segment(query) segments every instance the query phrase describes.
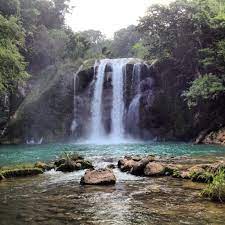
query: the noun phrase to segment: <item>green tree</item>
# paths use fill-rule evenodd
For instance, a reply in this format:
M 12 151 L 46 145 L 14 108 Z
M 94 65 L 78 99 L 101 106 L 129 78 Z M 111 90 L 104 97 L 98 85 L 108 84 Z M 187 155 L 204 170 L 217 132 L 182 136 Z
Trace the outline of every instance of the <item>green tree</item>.
M 223 80 L 211 74 L 207 74 L 205 75 L 200 77 L 193 81 L 188 91 L 184 92 L 183 96 L 185 97 L 188 103 L 189 107 L 193 107 L 198 105 L 201 102 L 207 101 L 208 102 L 212 100 L 216 100 L 220 94 L 225 92 L 225 87 L 223 84 Z
M 135 26 L 133 25 L 131 25 L 126 28 L 124 28 L 116 32 L 115 31 L 114 38 L 112 44 L 112 52 L 115 57 L 132 57 L 133 55 L 132 48 L 136 43 L 140 41 L 140 35 L 137 31 Z
M 17 19 L 13 17 L 10 17 L 9 20 L 0 15 L 0 93 L 8 91 L 12 92 L 15 87 L 16 87 L 17 83 L 27 77 L 27 73 L 25 72 L 26 64 L 22 56 L 19 51 L 19 48 L 23 46 L 24 40 L 24 35 L 21 27 L 18 23 Z
M 8 16 L 6 17 L 13 16 L 18 16 L 20 11 L 20 5 L 18 0 L 0 0 L 0 14 L 4 15 L 2 16 Z

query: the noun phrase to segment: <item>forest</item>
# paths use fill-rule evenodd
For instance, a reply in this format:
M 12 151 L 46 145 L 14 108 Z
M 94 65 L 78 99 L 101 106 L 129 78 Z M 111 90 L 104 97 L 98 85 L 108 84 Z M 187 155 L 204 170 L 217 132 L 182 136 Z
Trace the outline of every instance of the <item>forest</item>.
M 71 63 L 88 59 L 130 57 L 141 58 L 151 63 L 157 61 L 162 62 L 173 61 L 173 66 L 180 72 L 180 77 L 185 76 L 186 83 L 179 94 L 190 109 L 199 111 L 211 108 L 223 103 L 225 88 L 224 84 L 225 54 L 225 32 L 224 28 L 225 18 L 225 4 L 223 0 L 179 0 L 172 3 L 168 6 L 162 5 L 153 5 L 146 11 L 146 15 L 141 18 L 137 26 L 131 25 L 116 32 L 113 39 L 107 39 L 101 31 L 91 30 L 75 32 L 65 24 L 65 14 L 71 12 L 70 0 L 54 0 L 50 1 L 44 0 L 0 0 L 1 35 L 0 56 L 0 81 L 1 103 L 1 117 L 0 126 L 2 131 L 20 103 L 12 101 L 14 94 L 23 86 L 51 65 Z
M 225 62 L 225 0 L 154 0 L 159 4 L 153 4 L 149 0 L 149 5 L 134 25 L 131 17 L 126 27 L 113 6 L 120 7 L 125 17 L 127 10 L 131 10 L 134 15 L 139 8 L 134 1 L 125 0 L 131 5 L 121 4 L 113 0 L 88 0 L 0 0 L 0 225 L 18 225 L 31 224 L 35 225 L 78 224 L 90 225 L 101 224 L 129 225 L 140 224 L 152 225 L 171 224 L 224 224 L 225 218 Z M 77 29 L 68 23 L 68 16 L 76 14 L 81 2 L 85 5 L 83 13 L 90 23 L 90 29 Z M 87 7 L 104 21 L 114 21 L 117 16 L 121 22 L 118 30 L 110 24 L 106 23 L 113 33 L 113 37 L 99 29 L 95 29 L 94 18 L 86 11 Z M 137 0 L 144 8 L 147 1 Z M 87 21 L 72 21 L 77 24 L 83 24 Z M 89 1 L 96 3 L 89 8 Z

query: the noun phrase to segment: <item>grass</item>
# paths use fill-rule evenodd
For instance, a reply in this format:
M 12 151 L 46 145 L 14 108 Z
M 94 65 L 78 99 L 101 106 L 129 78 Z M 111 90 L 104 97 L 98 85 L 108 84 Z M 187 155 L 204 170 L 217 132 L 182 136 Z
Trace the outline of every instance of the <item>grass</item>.
M 202 196 L 207 197 L 214 201 L 225 202 L 225 172 L 224 170 L 220 170 L 213 178 L 213 181 L 210 183 L 209 183 L 207 188 L 202 191 Z

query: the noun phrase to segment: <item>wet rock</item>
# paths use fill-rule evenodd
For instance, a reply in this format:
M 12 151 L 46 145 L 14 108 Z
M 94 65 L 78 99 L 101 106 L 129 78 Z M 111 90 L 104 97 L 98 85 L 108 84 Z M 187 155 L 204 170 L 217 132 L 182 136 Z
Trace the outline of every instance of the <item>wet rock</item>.
M 65 153 L 65 157 L 64 155 L 63 158 L 62 158 L 54 162 L 55 166 L 57 167 L 56 170 L 57 171 L 68 172 L 72 172 L 78 170 L 89 169 L 93 169 L 93 166 L 91 162 L 87 160 L 83 160 L 85 159 L 81 156 L 75 153 Z
M 68 159 L 70 160 L 66 160 L 65 163 L 61 164 L 56 170 L 57 171 L 67 172 L 71 172 L 79 170 L 88 169 L 93 169 L 93 165 L 89 161 L 85 160 L 79 160 L 75 161 Z
M 209 164 L 200 164 L 198 165 L 192 166 L 189 170 L 190 173 L 201 173 L 205 172 L 210 169 L 211 165 Z
M 43 170 L 38 168 L 30 168 L 28 169 L 18 169 L 8 170 L 4 171 L 1 173 L 4 178 L 9 178 L 22 177 L 31 176 L 38 175 L 43 173 Z
M 88 170 L 86 171 L 84 176 L 81 179 L 80 183 L 83 185 L 112 185 L 116 183 L 116 178 L 112 170 L 108 169 L 101 169 L 97 170 Z
M 0 181 L 4 179 L 4 177 L 0 172 Z
M 80 163 L 76 163 L 72 161 L 69 161 L 65 162 L 66 163 L 60 165 L 56 170 L 56 171 L 67 172 L 72 172 L 77 170 L 81 170 L 81 165 Z
M 210 171 L 208 172 L 216 173 L 222 170 L 225 170 L 225 162 L 224 161 L 220 161 L 222 162 L 219 162 L 212 164 L 208 170 Z
M 195 182 L 205 183 L 212 182 L 213 178 L 213 174 L 208 172 L 195 172 L 190 175 L 192 181 Z
M 110 164 L 106 166 L 108 167 L 106 168 L 111 169 L 115 169 L 117 167 L 113 164 Z
M 167 176 L 171 176 L 172 175 L 177 171 L 179 171 L 178 166 L 173 164 L 169 164 L 165 165 L 165 175 Z
M 41 170 L 48 171 L 54 168 L 54 165 L 49 165 L 45 163 L 41 162 L 36 162 L 34 166 L 36 168 L 43 169 Z
M 118 163 L 118 168 L 123 172 L 130 172 L 132 168 L 133 168 L 136 163 L 137 162 L 131 159 L 124 158 L 124 159 L 119 160 Z
M 146 166 L 144 170 L 144 174 L 147 176 L 161 176 L 165 174 L 165 168 L 162 164 L 155 162 L 149 162 Z
M 119 160 L 118 163 L 118 168 L 123 172 L 130 172 L 135 175 L 143 175 L 144 173 L 144 169 L 146 165 L 150 162 L 154 161 L 155 160 L 155 156 L 149 155 L 149 156 L 142 158 L 139 156 L 125 156 L 124 159 Z
M 144 170 L 147 164 L 152 161 L 152 157 L 147 157 L 145 158 L 144 158 L 137 162 L 133 164 L 133 168 L 132 166 L 130 173 L 131 171 L 131 174 L 136 175 L 140 175 L 138 176 L 144 175 Z
M 66 160 L 67 159 L 64 158 L 60 159 L 54 162 L 55 166 L 58 167 L 66 162 Z

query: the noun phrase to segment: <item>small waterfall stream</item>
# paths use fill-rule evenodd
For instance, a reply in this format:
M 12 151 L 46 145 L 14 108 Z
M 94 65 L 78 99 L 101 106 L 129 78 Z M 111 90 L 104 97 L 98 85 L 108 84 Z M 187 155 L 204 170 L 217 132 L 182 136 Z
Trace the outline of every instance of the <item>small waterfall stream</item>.
M 82 70 L 83 66 L 84 65 L 81 65 L 78 70 L 74 75 L 73 83 L 74 87 L 73 105 L 73 120 L 71 126 L 71 128 L 70 128 L 73 135 L 74 133 L 75 132 L 78 125 L 77 122 L 77 106 L 76 101 L 77 95 L 76 97 L 77 92 L 77 88 L 79 84 L 79 79 L 78 75 L 81 70 Z
M 129 133 L 134 136 L 138 136 L 140 132 L 139 133 L 140 111 L 140 103 L 141 93 L 140 86 L 141 76 L 141 72 L 142 64 L 140 63 L 136 63 L 133 68 L 132 79 L 132 89 L 133 99 L 131 103 L 130 104 L 127 115 L 127 125 Z
M 102 138 L 105 134 L 103 127 L 102 120 L 102 98 L 103 88 L 105 73 L 105 69 L 107 64 L 109 60 L 105 59 L 101 60 L 97 70 L 96 79 L 94 90 L 94 94 L 92 102 L 91 111 L 91 139 L 93 140 L 97 140 Z M 95 64 L 95 72 L 96 70 L 96 62 Z

